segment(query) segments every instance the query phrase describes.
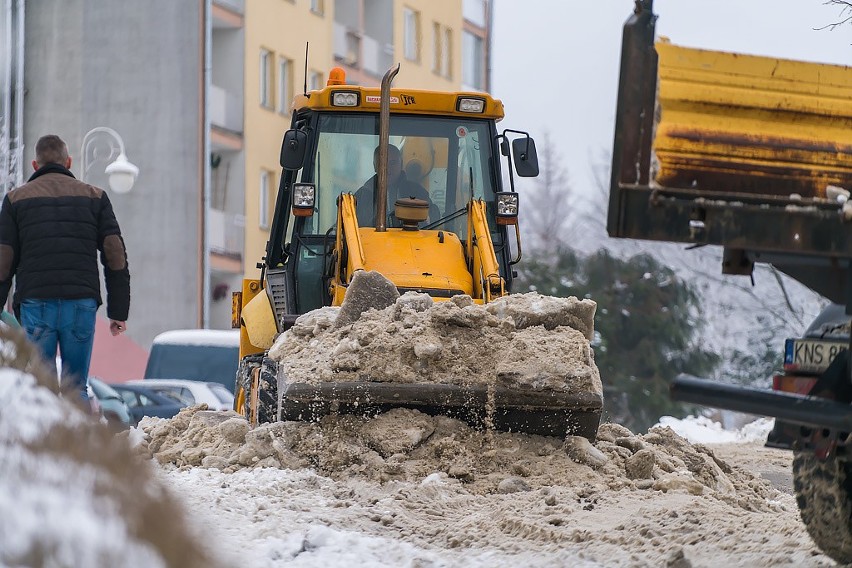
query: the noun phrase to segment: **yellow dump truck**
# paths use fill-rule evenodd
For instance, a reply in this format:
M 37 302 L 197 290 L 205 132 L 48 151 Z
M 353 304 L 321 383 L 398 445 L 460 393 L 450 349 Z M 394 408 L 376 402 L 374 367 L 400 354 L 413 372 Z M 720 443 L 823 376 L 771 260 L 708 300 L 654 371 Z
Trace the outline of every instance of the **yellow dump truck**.
M 503 114 L 502 102 L 485 93 L 443 92 L 390 87 L 399 66 L 387 72 L 380 89 L 347 84 L 342 69 L 333 69 L 327 87 L 296 96 L 291 129 L 284 134 L 280 157 L 282 175 L 260 279 L 245 281 L 241 292 L 234 295 L 233 324 L 241 329 L 240 362 L 236 385 L 236 409 L 254 423 L 282 420 L 317 420 L 330 413 L 373 414 L 399 406 L 481 422 L 488 407 L 488 423 L 499 429 L 563 436 L 568 432 L 594 439 L 603 404 L 599 394 L 549 391 L 520 392 L 482 386 L 430 383 L 427 375 L 419 382 L 403 384 L 364 376 L 353 382 L 316 382 L 289 380 L 284 384 L 268 352 L 278 334 L 292 327 L 299 316 L 325 306 L 344 306 L 358 274 L 378 273 L 388 280 L 394 295 L 412 291 L 429 295 L 435 303 L 468 296 L 473 304 L 486 304 L 511 292 L 514 266 L 520 259 L 520 234 L 517 227 L 518 195 L 514 190 L 514 177 L 539 174 L 534 141 L 524 132 L 496 129 Z M 492 347 L 477 340 L 483 334 L 471 327 L 466 348 L 482 354 Z M 504 191 L 503 158 L 508 171 L 509 187 Z
M 656 37 L 652 0 L 639 0 L 624 29 L 607 225 L 610 236 L 684 243 L 696 247 L 711 245 L 723 247 L 722 273 L 751 276 L 755 263 L 768 263 L 852 313 L 852 99 L 852 68 L 680 47 Z M 682 376 L 671 385 L 672 396 L 680 400 L 770 416 L 795 425 L 793 474 L 801 516 L 818 547 L 840 562 L 852 562 L 852 463 L 848 460 L 852 427 L 852 370 L 848 351 L 837 358 L 819 378 L 808 396 L 735 387 Z

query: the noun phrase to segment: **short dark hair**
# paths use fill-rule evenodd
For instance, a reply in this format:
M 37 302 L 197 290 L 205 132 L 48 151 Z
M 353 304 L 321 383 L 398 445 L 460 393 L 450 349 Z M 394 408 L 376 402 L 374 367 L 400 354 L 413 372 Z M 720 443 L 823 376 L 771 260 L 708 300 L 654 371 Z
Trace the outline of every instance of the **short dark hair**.
M 58 136 L 53 134 L 43 136 L 38 140 L 35 147 L 36 161 L 41 166 L 51 163 L 56 163 L 64 166 L 69 156 L 66 143 Z
M 390 155 L 391 152 L 396 151 L 397 155 L 401 155 L 401 153 L 400 149 L 396 146 L 392 144 L 388 144 L 388 154 Z M 374 150 L 374 160 L 378 160 L 380 148 L 382 146 L 377 146 Z

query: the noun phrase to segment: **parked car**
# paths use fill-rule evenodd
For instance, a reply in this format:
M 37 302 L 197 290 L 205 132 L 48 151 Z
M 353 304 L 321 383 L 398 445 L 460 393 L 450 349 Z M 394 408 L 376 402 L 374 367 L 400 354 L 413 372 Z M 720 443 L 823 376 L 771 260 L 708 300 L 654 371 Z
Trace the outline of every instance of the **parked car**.
M 167 379 L 146 379 L 141 381 L 131 381 L 127 383 L 140 385 L 163 394 L 171 394 L 191 405 L 206 403 L 211 410 L 228 410 L 233 408 L 234 398 L 233 394 L 221 384 L 214 382 L 203 382 L 191 380 Z
M 117 391 L 111 386 L 98 378 L 90 377 L 88 382 L 91 390 L 101 406 L 101 412 L 111 427 L 117 430 L 122 430 L 131 426 L 133 422 L 128 406 Z
M 91 416 L 100 417 L 102 414 L 102 408 L 100 402 L 97 397 L 92 388 L 91 385 L 87 385 L 87 393 L 89 408 Z
M 239 359 L 239 330 L 186 329 L 163 332 L 155 337 L 150 352 L 144 376 L 145 379 L 178 379 L 218 383 L 233 393 Z
M 168 418 L 175 416 L 181 409 L 187 406 L 186 402 L 173 395 L 163 394 L 143 386 L 124 383 L 112 385 L 127 405 L 131 415 L 134 426 L 145 416 Z
M 850 338 L 850 316 L 845 313 L 845 306 L 837 304 L 828 304 L 799 338 L 791 338 L 785 340 L 783 371 L 773 377 L 773 390 L 808 395 L 817 379 L 829 366 L 837 356 L 848 349 Z M 766 445 L 771 447 L 790 448 L 797 427 L 776 419 L 775 426 L 768 436 Z

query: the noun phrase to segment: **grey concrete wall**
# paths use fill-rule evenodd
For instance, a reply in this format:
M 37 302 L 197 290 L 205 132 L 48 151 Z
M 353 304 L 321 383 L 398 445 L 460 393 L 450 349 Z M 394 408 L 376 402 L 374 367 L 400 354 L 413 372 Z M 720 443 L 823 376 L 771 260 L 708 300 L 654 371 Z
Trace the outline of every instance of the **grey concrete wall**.
M 201 180 L 202 110 L 200 104 L 202 52 L 202 2 L 189 0 L 32 0 L 26 3 L 25 139 L 30 162 L 36 138 L 46 133 L 57 133 L 65 139 L 73 156 L 78 157 L 85 132 L 102 125 L 117 130 L 125 142 L 128 159 L 142 170 L 132 192 L 123 196 L 110 193 L 128 248 L 132 295 L 128 334 L 146 348 L 156 334 L 167 329 L 198 326 L 199 308 L 199 223 Z M 86 180 L 107 188 L 105 177 L 92 174 Z M 79 160 L 71 169 L 80 177 Z

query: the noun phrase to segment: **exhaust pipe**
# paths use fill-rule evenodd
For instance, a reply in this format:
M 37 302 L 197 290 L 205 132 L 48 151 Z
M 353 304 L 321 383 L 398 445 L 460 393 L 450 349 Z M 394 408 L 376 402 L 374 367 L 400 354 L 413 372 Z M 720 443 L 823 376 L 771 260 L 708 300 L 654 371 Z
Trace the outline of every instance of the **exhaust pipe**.
M 390 90 L 392 80 L 400 70 L 400 65 L 398 64 L 386 72 L 381 82 L 379 128 L 379 164 L 377 174 L 376 203 L 376 232 L 386 232 L 387 206 L 388 159 Z
M 817 429 L 829 429 L 844 433 L 852 433 L 852 406 L 822 398 L 722 384 L 684 374 L 680 374 L 670 385 L 670 396 L 674 400 L 747 413 L 777 418 L 784 421 Z

